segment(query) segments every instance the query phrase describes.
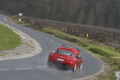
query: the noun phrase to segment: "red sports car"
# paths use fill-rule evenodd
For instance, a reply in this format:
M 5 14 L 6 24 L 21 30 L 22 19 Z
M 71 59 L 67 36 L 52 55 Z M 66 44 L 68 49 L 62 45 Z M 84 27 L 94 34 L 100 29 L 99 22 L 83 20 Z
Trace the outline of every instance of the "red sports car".
M 75 72 L 77 69 L 81 69 L 82 67 L 82 65 L 83 61 L 81 57 L 78 57 L 77 53 L 76 53 L 73 51 L 67 48 L 65 48 L 62 46 L 58 48 L 57 49 L 57 50 L 51 53 L 50 54 L 48 58 L 48 66 L 52 66 L 53 63 L 60 63 L 71 67 L 73 72 Z

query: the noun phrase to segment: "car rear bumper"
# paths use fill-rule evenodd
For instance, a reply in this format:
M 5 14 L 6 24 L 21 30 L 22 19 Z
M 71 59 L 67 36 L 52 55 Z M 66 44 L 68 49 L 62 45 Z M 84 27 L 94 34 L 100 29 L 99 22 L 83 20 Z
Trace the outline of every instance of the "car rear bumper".
M 75 63 L 76 62 L 74 62 L 70 60 L 66 60 L 62 61 L 56 59 L 58 58 L 49 57 L 48 60 L 49 61 L 55 63 L 56 64 L 57 63 L 61 64 L 60 63 L 64 64 L 73 68 Z

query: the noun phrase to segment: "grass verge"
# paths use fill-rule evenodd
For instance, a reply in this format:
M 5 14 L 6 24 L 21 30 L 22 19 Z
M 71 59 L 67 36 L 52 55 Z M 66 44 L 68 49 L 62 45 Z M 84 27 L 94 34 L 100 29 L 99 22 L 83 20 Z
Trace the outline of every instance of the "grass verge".
M 115 48 L 107 46 L 99 42 L 93 40 L 89 40 L 84 38 L 77 37 L 64 33 L 59 30 L 49 27 L 45 27 L 47 28 L 42 28 L 41 31 L 55 36 L 56 37 L 60 38 L 64 40 L 66 40 L 75 44 L 83 48 L 92 53 L 100 58 L 108 64 L 109 64 L 112 70 L 111 71 L 107 76 L 101 79 L 98 80 L 115 80 L 116 78 L 115 79 L 115 75 L 114 71 L 116 71 L 120 70 L 120 53 L 116 52 L 115 53 Z
M 21 40 L 19 36 L 20 35 L 15 34 L 11 29 L 7 28 L 7 27 L 0 24 L 0 51 L 5 50 L 12 49 L 21 44 Z
M 44 27 L 46 28 L 38 29 L 36 30 L 39 30 L 45 33 L 52 35 L 54 35 L 54 36 L 59 38 L 73 43 L 83 48 L 92 53 L 100 58 L 108 64 L 109 64 L 111 68 L 111 72 L 109 72 L 109 74 L 105 77 L 98 80 L 115 80 L 115 75 L 114 71 L 116 71 L 120 70 L 120 52 L 116 52 L 115 48 L 107 46 L 97 41 L 93 40 L 91 40 L 79 37 L 74 36 L 64 33 L 57 29 L 50 27 Z M 31 26 L 28 25 L 32 25 L 24 22 L 18 22 L 23 24 L 21 25 L 27 25 L 27 27 L 31 27 Z M 16 22 L 18 21 L 13 21 Z M 31 28 L 34 28 L 35 29 L 34 27 Z

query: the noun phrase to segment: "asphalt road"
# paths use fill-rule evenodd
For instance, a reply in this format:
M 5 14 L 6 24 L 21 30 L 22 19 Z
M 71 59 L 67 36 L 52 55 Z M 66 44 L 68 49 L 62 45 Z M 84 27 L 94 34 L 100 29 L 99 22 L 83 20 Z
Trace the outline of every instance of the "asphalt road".
M 54 37 L 41 32 L 39 32 L 35 30 L 25 27 L 22 26 L 8 21 L 4 20 L 5 16 L 6 18 L 7 16 L 0 14 L 0 21 L 1 21 L 25 33 L 39 42 L 39 43 L 42 48 L 42 52 L 36 56 L 29 58 L 13 60 L 0 61 L 0 80 L 71 80 L 73 79 L 85 77 L 93 74 L 97 72 L 101 69 L 101 66 L 102 62 L 97 59 L 93 56 L 87 52 L 85 50 L 81 49 L 81 55 L 84 61 L 83 67 L 82 70 L 78 71 L 77 70 L 74 74 L 73 72 L 69 70 L 65 70 L 56 68 L 51 68 L 47 67 L 47 60 L 49 53 L 56 49 L 60 44 L 66 44 L 69 42 L 66 42 L 57 38 Z

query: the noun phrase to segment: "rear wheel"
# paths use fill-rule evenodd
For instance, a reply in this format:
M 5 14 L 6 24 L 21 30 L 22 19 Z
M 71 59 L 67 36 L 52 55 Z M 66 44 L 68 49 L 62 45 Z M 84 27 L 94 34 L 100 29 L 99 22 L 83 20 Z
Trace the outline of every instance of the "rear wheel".
M 79 70 L 81 70 L 83 66 L 83 64 L 82 62 L 79 68 Z
M 77 69 L 77 64 L 75 64 L 73 70 L 74 73 Z

